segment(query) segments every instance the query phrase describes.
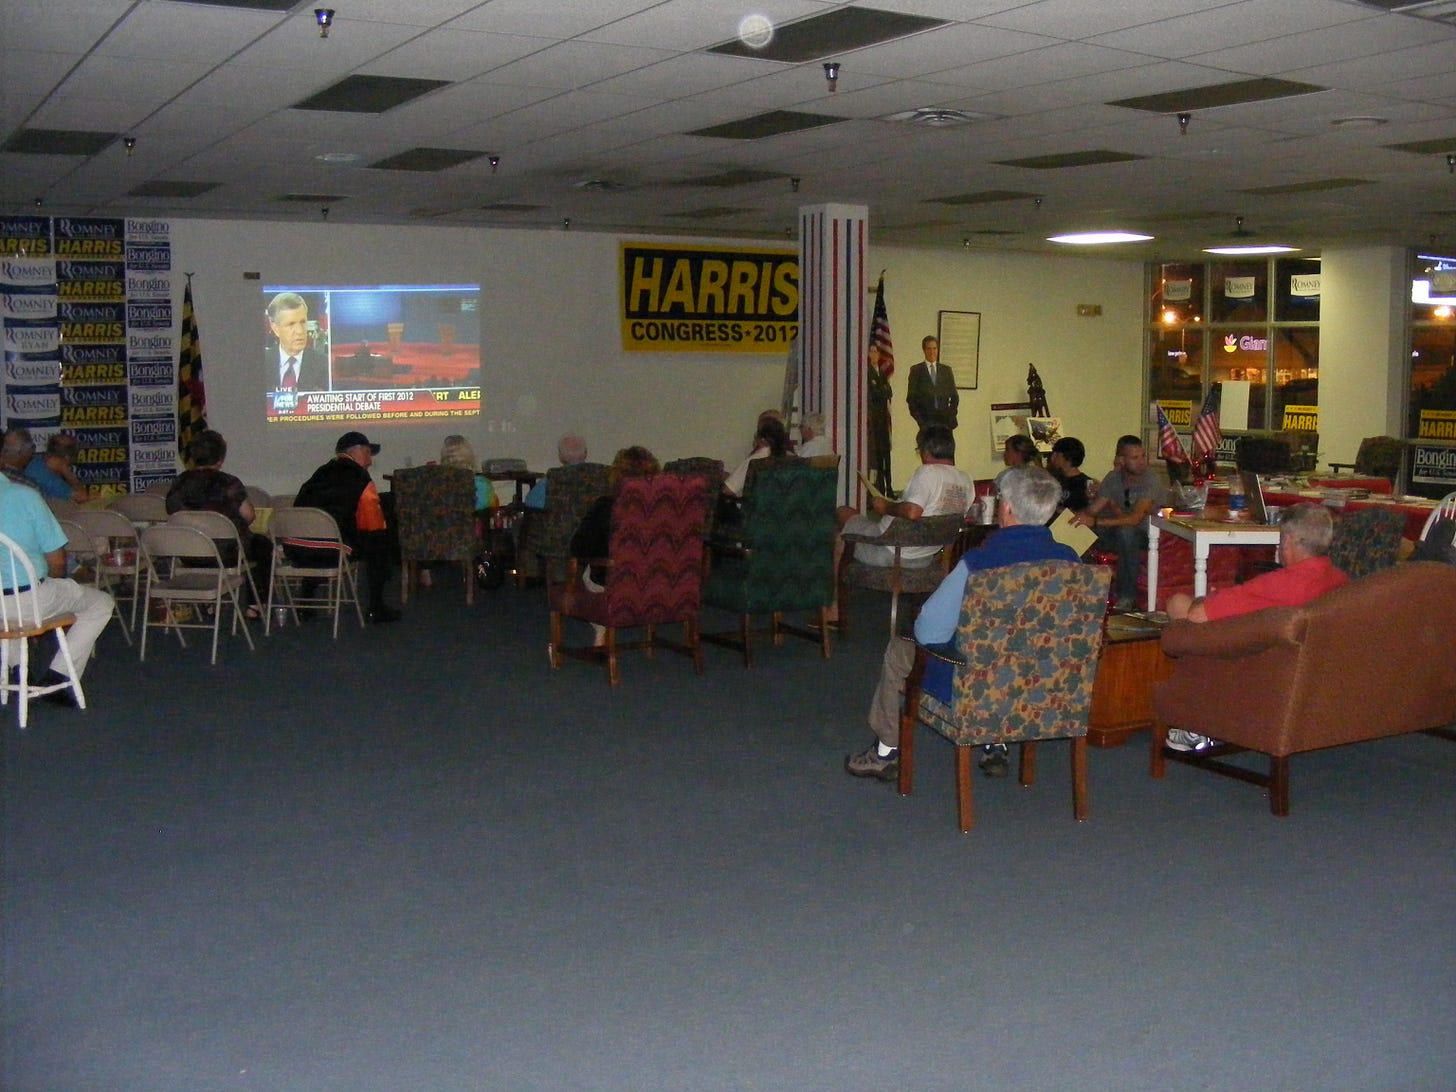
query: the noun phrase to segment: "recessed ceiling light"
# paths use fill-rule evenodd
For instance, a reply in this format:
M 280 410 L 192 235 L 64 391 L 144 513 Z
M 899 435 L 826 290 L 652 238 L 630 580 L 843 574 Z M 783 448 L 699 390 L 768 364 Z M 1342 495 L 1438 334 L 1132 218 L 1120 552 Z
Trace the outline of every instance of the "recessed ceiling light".
M 1261 255 L 1293 252 L 1300 249 L 1284 245 L 1236 245 L 1218 247 L 1204 248 L 1204 252 L 1208 253 L 1228 256 L 1253 255 Z
M 1046 241 L 1075 245 L 1088 245 L 1147 241 L 1152 240 L 1155 236 L 1119 231 L 1106 231 L 1102 232 L 1092 232 L 1074 233 L 1051 237 Z
M 342 152 L 325 152 L 315 156 L 316 161 L 331 164 L 344 164 L 357 162 L 361 160 L 362 156 L 356 153 Z
M 935 107 L 927 107 L 903 111 L 884 116 L 883 120 L 895 122 L 906 122 L 936 128 L 942 128 L 963 125 L 979 120 L 995 119 L 996 115 L 987 113 Z
M 1332 119 L 1330 125 L 1337 128 L 1373 128 L 1388 124 L 1388 119 L 1376 116 L 1349 116 Z

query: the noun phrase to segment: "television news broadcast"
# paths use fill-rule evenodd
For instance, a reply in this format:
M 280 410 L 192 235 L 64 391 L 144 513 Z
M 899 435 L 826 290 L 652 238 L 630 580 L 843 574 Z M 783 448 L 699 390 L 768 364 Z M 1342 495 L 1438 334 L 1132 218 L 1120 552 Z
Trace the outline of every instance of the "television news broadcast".
M 418 420 L 476 416 L 480 413 L 481 357 L 479 313 L 480 285 L 404 285 L 356 286 L 270 285 L 263 288 L 265 413 L 269 424 Z

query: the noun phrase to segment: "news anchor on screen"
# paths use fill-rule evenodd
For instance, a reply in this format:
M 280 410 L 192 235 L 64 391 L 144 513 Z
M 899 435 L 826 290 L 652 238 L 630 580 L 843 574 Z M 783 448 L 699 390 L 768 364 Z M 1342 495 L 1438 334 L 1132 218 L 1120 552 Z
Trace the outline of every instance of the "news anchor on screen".
M 266 313 L 275 343 L 265 351 L 266 366 L 270 372 L 273 389 L 281 391 L 331 391 L 331 381 L 328 354 L 311 344 L 308 325 L 309 315 L 307 301 L 296 292 L 285 291 L 274 296 L 267 306 Z

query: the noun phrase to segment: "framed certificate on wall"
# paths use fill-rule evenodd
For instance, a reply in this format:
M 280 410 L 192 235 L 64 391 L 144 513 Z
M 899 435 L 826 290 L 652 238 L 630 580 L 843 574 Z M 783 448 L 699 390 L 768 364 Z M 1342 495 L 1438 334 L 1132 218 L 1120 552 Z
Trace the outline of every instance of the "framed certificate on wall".
M 976 312 L 940 310 L 937 335 L 940 346 L 940 363 L 950 367 L 955 377 L 955 386 L 960 389 L 976 389 L 978 385 L 979 361 L 979 342 L 981 314 Z

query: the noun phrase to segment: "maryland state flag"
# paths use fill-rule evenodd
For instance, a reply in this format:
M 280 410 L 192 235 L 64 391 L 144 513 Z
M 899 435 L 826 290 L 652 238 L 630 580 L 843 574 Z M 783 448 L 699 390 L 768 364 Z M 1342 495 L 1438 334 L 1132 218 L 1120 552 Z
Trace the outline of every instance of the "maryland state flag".
M 200 341 L 195 318 L 191 282 L 189 275 L 184 292 L 178 366 L 178 442 L 180 452 L 185 462 L 192 440 L 201 432 L 207 429 L 205 390 L 203 380 Z

